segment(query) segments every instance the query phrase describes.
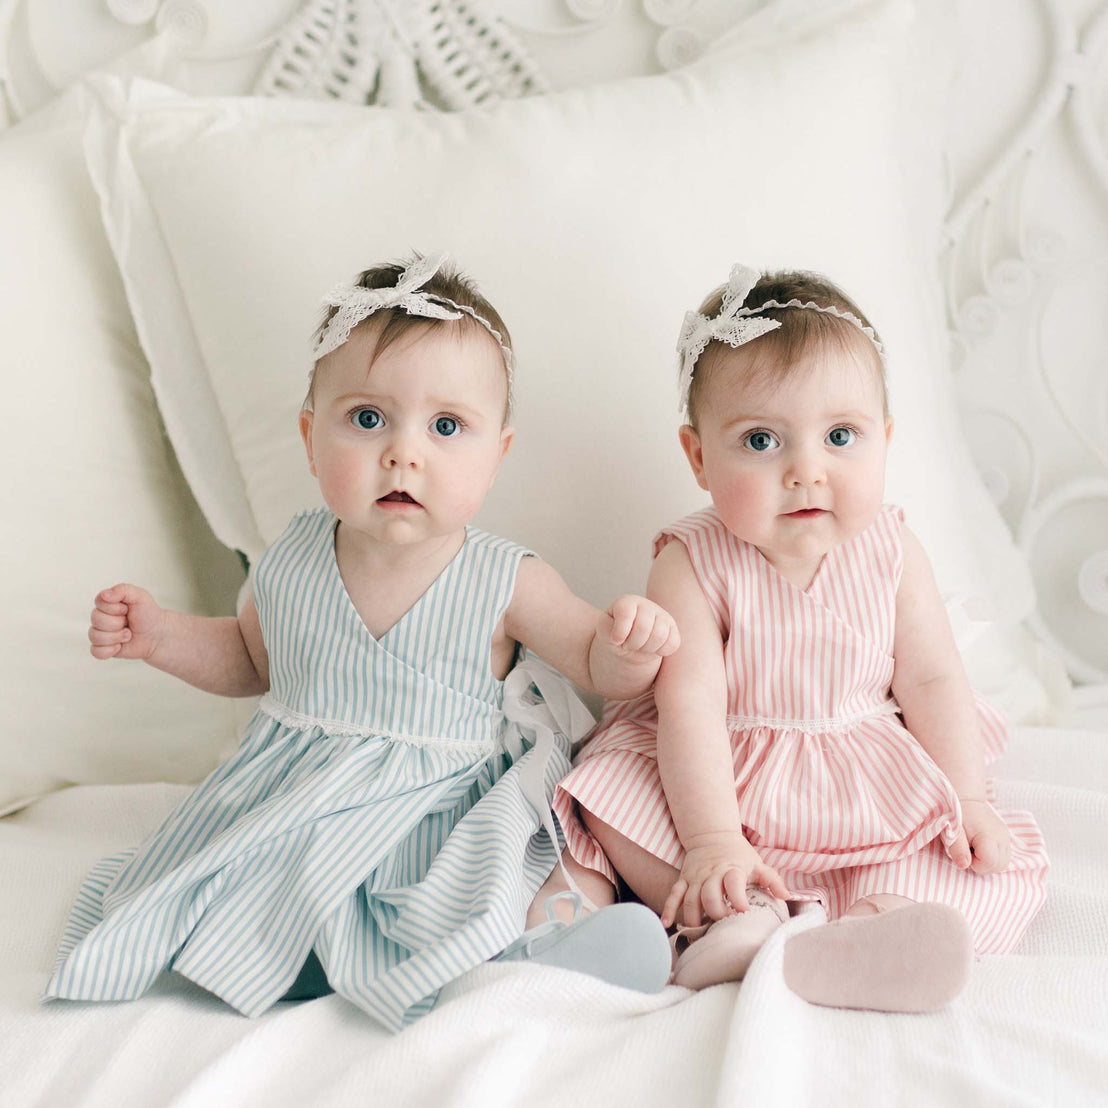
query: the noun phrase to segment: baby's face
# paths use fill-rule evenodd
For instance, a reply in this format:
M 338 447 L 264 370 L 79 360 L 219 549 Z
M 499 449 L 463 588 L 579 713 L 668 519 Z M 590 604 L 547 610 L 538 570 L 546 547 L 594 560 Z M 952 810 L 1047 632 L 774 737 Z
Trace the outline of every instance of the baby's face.
M 367 372 L 376 341 L 377 327 L 359 327 L 346 343 L 322 361 L 317 371 L 313 410 L 301 414 L 301 429 L 313 474 L 318 478 L 324 500 L 345 526 L 371 540 L 405 545 L 455 535 L 476 514 L 493 482 L 513 432 L 502 425 L 506 402 L 506 368 L 497 344 L 487 336 L 445 327 L 407 333 L 378 355 Z
M 682 441 L 700 486 L 708 490 L 723 521 L 732 533 L 757 547 L 770 562 L 792 579 L 809 578 L 829 549 L 856 536 L 873 521 L 882 504 L 887 447 L 892 425 L 885 413 L 882 387 L 868 353 L 829 347 L 809 355 L 781 381 L 751 383 L 743 371 L 746 354 L 741 350 L 724 354 L 701 395 L 699 429 L 682 428 Z

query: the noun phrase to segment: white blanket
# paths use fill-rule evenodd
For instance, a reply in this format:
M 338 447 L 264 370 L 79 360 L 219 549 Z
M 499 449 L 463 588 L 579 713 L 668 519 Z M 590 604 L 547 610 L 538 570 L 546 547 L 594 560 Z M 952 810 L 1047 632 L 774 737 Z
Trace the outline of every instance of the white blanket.
M 569 972 L 524 965 L 485 965 L 454 984 L 431 1014 L 399 1035 L 388 1034 L 339 997 L 278 1006 L 250 1022 L 181 979 L 166 978 L 143 1000 L 119 1004 L 38 1003 L 69 904 L 84 872 L 96 859 L 146 835 L 186 790 L 162 785 L 75 788 L 53 795 L 0 823 L 0 1106 L 239 1105 L 527 1106 L 603 1104 L 652 1106 L 751 1105 L 1104 1105 L 1108 1095 L 1108 734 L 1023 728 L 999 769 L 1002 804 L 1032 809 L 1044 830 L 1053 864 L 1046 903 L 1016 955 L 982 959 L 965 994 L 947 1009 L 930 1015 L 887 1015 L 815 1008 L 788 993 L 780 977 L 785 935 L 820 921 L 818 910 L 789 922 L 763 949 L 744 984 L 721 986 L 695 994 L 672 986 L 657 996 L 636 995 Z

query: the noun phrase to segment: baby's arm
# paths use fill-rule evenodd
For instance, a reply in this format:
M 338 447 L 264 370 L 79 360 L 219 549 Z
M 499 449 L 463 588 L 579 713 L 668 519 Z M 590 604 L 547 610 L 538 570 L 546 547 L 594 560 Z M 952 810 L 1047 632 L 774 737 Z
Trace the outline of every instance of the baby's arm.
M 140 659 L 199 688 L 218 695 L 238 697 L 261 694 L 269 689 L 268 658 L 263 642 L 257 611 L 252 596 L 248 597 L 238 617 L 201 617 L 161 608 L 146 590 L 130 584 L 119 584 L 98 593 L 90 621 L 89 637 L 92 655 L 100 660 L 113 657 Z
M 504 626 L 507 635 L 529 648 L 581 687 L 610 699 L 630 699 L 647 691 L 653 683 L 661 658 L 677 649 L 676 627 L 668 614 L 651 601 L 637 596 L 622 596 L 604 613 L 574 594 L 554 569 L 538 558 L 528 557 L 520 563 L 513 596 L 505 615 Z
M 1008 865 L 1011 835 L 986 801 L 984 756 L 974 697 L 955 642 L 946 610 L 926 555 L 918 539 L 905 527 L 903 531 L 903 571 L 896 599 L 893 693 L 902 711 L 906 727 L 948 777 L 962 803 L 964 832 L 948 851 L 956 864 L 982 874 L 1002 870 Z
M 662 922 L 666 927 L 676 921 L 681 908 L 681 923 L 695 927 L 705 915 L 717 920 L 729 914 L 728 900 L 737 910 L 747 909 L 746 884 L 757 883 L 783 899 L 789 895 L 777 872 L 765 865 L 743 835 L 735 791 L 732 751 L 726 724 L 728 694 L 723 656 L 723 640 L 715 618 L 695 576 L 685 545 L 673 540 L 660 551 L 650 574 L 647 593 L 674 614 L 681 637 L 681 649 L 664 659 L 654 688 L 659 717 L 657 747 L 659 770 L 671 815 L 686 854 L 681 873 L 663 907 Z

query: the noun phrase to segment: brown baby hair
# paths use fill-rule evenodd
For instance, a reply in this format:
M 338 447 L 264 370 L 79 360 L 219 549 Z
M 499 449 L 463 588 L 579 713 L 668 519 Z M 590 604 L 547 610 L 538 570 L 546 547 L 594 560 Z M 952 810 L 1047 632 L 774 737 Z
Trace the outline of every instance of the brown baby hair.
M 368 368 L 379 355 L 410 332 L 425 332 L 445 326 L 457 328 L 459 335 L 481 334 L 491 341 L 496 341 L 483 324 L 463 311 L 459 319 L 439 319 L 410 314 L 402 308 L 391 307 L 378 310 L 358 324 L 355 330 L 374 324 L 380 328 Z M 419 288 L 421 293 L 471 309 L 499 334 L 501 347 L 512 352 L 511 337 L 499 313 L 479 290 L 472 279 L 447 261 Z M 395 288 L 409 266 L 424 256 L 414 252 L 410 257 L 396 262 L 385 263 L 363 270 L 354 281 L 354 287 L 369 289 Z M 329 305 L 313 337 L 317 343 L 339 308 Z M 507 425 L 513 406 L 512 377 L 506 362 L 507 397 L 504 420 Z M 303 408 L 310 410 L 313 406 L 317 372 L 313 373 Z M 317 370 L 325 358 L 316 361 Z
M 804 354 L 834 344 L 838 349 L 856 352 L 860 357 L 871 361 L 880 384 L 885 414 L 888 415 L 888 398 L 883 362 L 875 342 L 881 341 L 874 331 L 874 342 L 855 323 L 829 313 L 796 307 L 767 307 L 754 313 L 754 317 L 776 320 L 782 325 L 736 348 L 721 340 L 712 340 L 697 360 L 689 390 L 687 406 L 687 422 L 696 430 L 706 388 L 724 357 L 742 353 L 750 379 L 772 385 L 772 381 L 784 379 Z M 813 272 L 794 270 L 762 274 L 743 301 L 742 308 L 758 309 L 771 300 L 784 304 L 793 300 L 848 312 L 872 330 L 872 325 L 853 300 L 831 281 Z M 713 320 L 721 311 L 726 286 L 720 286 L 698 308 L 701 315 Z

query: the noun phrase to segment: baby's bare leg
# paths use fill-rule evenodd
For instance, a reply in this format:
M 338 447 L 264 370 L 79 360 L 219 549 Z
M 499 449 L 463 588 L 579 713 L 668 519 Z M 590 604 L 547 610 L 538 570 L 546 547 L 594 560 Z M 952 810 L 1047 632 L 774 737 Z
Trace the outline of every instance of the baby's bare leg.
M 679 871 L 651 854 L 583 808 L 581 814 L 583 820 L 625 882 L 644 903 L 659 915 Z M 566 868 L 583 893 L 600 908 L 615 902 L 615 890 L 605 876 L 582 866 L 566 851 L 562 857 Z M 547 920 L 545 903 L 549 897 L 568 889 L 561 867 L 556 867 L 535 897 L 526 917 L 526 926 L 530 928 Z M 553 906 L 556 916 L 568 922 L 572 917 L 573 905 L 563 900 Z
M 711 919 L 702 927 L 685 933 L 683 940 L 692 945 L 677 959 L 674 983 L 697 989 L 722 982 L 740 979 L 767 935 L 786 917 L 787 911 L 782 903 L 762 890 L 751 887 L 746 891 L 754 910 L 726 919 L 722 933 L 711 927 Z M 659 859 L 587 811 L 582 810 L 583 819 L 623 879 L 639 898 L 659 916 L 679 873 L 677 868 Z
M 621 877 L 641 901 L 660 915 L 670 891 L 679 875 L 679 870 L 656 857 L 587 810 L 581 807 L 581 815 L 588 829 L 597 840 Z
M 639 903 L 615 904 L 615 888 L 601 873 L 584 867 L 567 852 L 563 852 L 563 866 L 556 867 L 537 894 L 528 911 L 525 932 L 495 960 L 524 961 L 581 972 L 622 987 L 646 993 L 660 992 L 669 978 L 671 957 L 667 935 L 655 913 Z M 595 904 L 596 912 L 587 911 L 573 924 L 576 897 L 550 901 L 560 893 L 574 891 L 568 887 L 567 874 L 581 893 Z M 549 923 L 548 907 L 556 918 L 571 926 L 559 926 Z
M 563 853 L 562 860 L 565 869 L 583 894 L 599 908 L 615 902 L 615 891 L 610 881 L 603 875 L 578 863 L 567 850 Z M 551 897 L 570 890 L 561 866 L 556 866 L 536 895 L 527 913 L 525 928 L 530 929 L 548 920 L 546 902 Z M 567 898 L 553 903 L 552 908 L 556 917 L 566 922 L 572 921 L 574 909 L 573 905 Z
M 897 894 L 885 893 L 876 893 L 860 898 L 843 914 L 847 916 L 870 915 L 910 905 L 917 902 Z

